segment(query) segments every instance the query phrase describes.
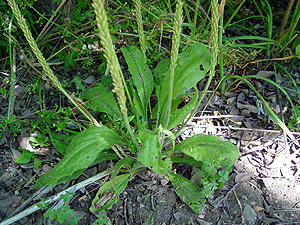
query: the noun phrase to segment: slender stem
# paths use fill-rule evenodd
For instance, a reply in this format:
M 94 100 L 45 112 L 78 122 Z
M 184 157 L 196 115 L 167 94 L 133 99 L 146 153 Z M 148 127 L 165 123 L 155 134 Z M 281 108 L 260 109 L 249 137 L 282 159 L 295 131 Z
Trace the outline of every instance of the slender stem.
M 18 6 L 15 1 L 16 0 L 8 0 L 9 5 L 11 8 L 17 20 L 19 25 L 23 32 L 25 37 L 34 53 L 45 71 L 46 74 L 50 79 L 55 87 L 63 93 L 80 111 L 84 116 L 92 122 L 95 123 L 95 121 L 89 116 L 84 111 L 72 98 L 63 88 L 60 82 L 58 81 L 53 72 L 47 63 L 45 59 L 37 45 L 31 33 L 30 29 L 29 29 L 25 20 L 22 16 L 21 12 Z
M 177 0 L 174 21 L 174 28 L 172 42 L 171 56 L 170 63 L 170 78 L 169 93 L 167 107 L 166 116 L 164 126 L 165 129 L 167 129 L 170 117 L 172 104 L 173 91 L 173 87 L 175 70 L 177 64 L 178 54 L 180 42 L 180 37 L 182 22 L 182 8 L 183 4 L 181 0 Z
M 10 64 L 11 73 L 10 82 L 11 86 L 10 87 L 9 104 L 8 108 L 7 119 L 9 119 L 13 113 L 13 104 L 14 100 L 15 80 L 15 64 L 14 66 L 15 60 L 15 47 L 11 46 L 13 45 L 11 35 L 11 28 L 12 24 L 13 16 L 12 17 L 9 24 L 9 46 Z M 12 52 L 12 48 L 14 48 L 13 50 L 13 54 Z
M 109 31 L 109 27 L 108 23 L 107 14 L 105 10 L 104 0 L 94 0 L 92 4 L 95 12 L 97 24 L 99 30 L 99 34 L 104 53 L 107 63 L 107 67 L 109 68 L 110 72 L 113 82 L 114 88 L 112 91 L 116 94 L 120 109 L 121 113 L 123 114 L 124 122 L 133 142 L 139 151 L 140 147 L 129 123 L 126 104 L 126 100 L 125 89 L 128 95 L 129 95 L 124 77 L 121 70 L 112 41 L 112 39 Z
M 223 55 L 223 44 L 222 40 L 223 28 L 223 24 L 224 12 L 223 10 L 220 17 L 219 34 L 219 57 L 218 57 L 220 73 L 220 80 L 222 80 L 224 76 L 224 72 Z M 223 81 L 221 84 L 221 93 L 223 93 L 225 89 L 225 84 Z

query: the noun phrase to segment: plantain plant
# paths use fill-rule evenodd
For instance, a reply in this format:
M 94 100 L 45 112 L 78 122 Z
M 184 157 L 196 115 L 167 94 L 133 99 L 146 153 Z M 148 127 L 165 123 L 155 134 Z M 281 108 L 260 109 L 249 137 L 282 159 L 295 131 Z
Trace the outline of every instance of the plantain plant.
M 88 116 L 87 109 L 103 112 L 112 122 L 105 125 L 91 125 L 81 133 L 73 135 L 70 143 L 63 143 L 58 135 L 50 135 L 51 139 L 55 148 L 66 148 L 63 159 L 49 172 L 41 176 L 32 188 L 38 188 L 47 185 L 51 188 L 60 183 L 64 183 L 80 176 L 85 169 L 102 161 L 115 159 L 113 178 L 100 187 L 90 209 L 92 211 L 101 211 L 111 208 L 126 187 L 128 182 L 141 170 L 148 168 L 167 177 L 176 188 L 176 192 L 195 212 L 199 212 L 206 196 L 216 187 L 221 187 L 226 180 L 232 164 L 237 160 L 239 153 L 238 149 L 229 141 L 224 142 L 219 138 L 213 135 L 198 134 L 175 145 L 175 136 L 181 124 L 198 106 L 205 93 L 198 99 L 197 83 L 211 70 L 209 82 L 213 74 L 217 56 L 217 45 L 212 46 L 212 54 L 208 51 L 206 46 L 196 42 L 191 45 L 183 52 L 179 54 L 180 40 L 182 21 L 182 0 L 177 0 L 174 16 L 171 56 L 160 61 L 152 73 L 146 63 L 145 49 L 140 5 L 142 1 L 136 0 L 139 35 L 142 51 L 136 46 L 123 47 L 121 50 L 127 63 L 130 74 L 126 80 L 119 64 L 109 31 L 104 0 L 94 0 L 92 5 L 94 9 L 100 38 L 104 53 L 114 86 L 113 90 L 108 90 L 103 84 L 99 83 L 86 91 L 81 99 L 87 102 L 85 109 L 80 105 L 82 111 Z M 176 163 L 184 163 L 198 167 L 202 170 L 203 181 L 200 187 L 188 179 L 174 172 L 171 167 Z M 47 73 L 57 87 L 62 88 L 48 67 Z M 180 105 L 187 94 L 191 97 L 190 101 L 182 107 Z M 216 0 L 215 1 L 215 13 L 212 20 L 217 20 L 216 13 L 218 9 Z M 196 89 L 194 94 L 186 92 L 192 88 Z M 217 22 L 213 21 L 212 25 L 216 31 Z M 155 98 L 157 103 L 153 103 L 151 98 Z M 9 3 L 14 8 L 18 5 Z M 28 35 L 29 30 L 22 31 Z M 17 20 L 22 15 L 16 15 Z M 38 60 L 44 60 L 39 55 Z M 35 41 L 30 38 L 29 42 Z M 66 91 L 62 92 L 69 96 Z M 119 174 L 121 168 L 123 173 Z

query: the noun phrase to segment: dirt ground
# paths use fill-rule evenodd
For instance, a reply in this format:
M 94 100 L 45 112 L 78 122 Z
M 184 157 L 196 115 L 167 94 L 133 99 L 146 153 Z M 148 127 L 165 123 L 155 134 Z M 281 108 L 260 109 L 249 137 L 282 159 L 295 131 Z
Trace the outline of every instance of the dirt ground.
M 118 201 L 112 208 L 104 213 L 104 217 L 108 217 L 117 225 L 153 224 L 158 225 L 181 225 L 185 224 L 196 225 L 216 225 L 249 224 L 253 225 L 282 224 L 300 224 L 300 160 L 299 145 L 295 144 L 280 131 L 270 116 L 257 100 L 257 95 L 245 85 L 241 84 L 234 89 L 222 96 L 217 92 L 213 95 L 209 94 L 204 100 L 199 109 L 206 107 L 204 114 L 197 112 L 187 126 L 185 132 L 177 139 L 178 143 L 186 138 L 200 133 L 217 135 L 224 140 L 229 140 L 240 149 L 240 157 L 233 166 L 229 179 L 223 186 L 221 190 L 214 191 L 206 200 L 200 213 L 195 213 L 177 196 L 171 183 L 164 177 L 154 173 L 150 170 L 145 170 L 135 177 L 120 196 Z M 51 155 L 38 156 L 43 161 L 43 165 L 36 169 L 32 162 L 22 165 L 13 162 L 22 154 L 21 148 L 30 147 L 28 140 L 29 135 L 33 132 L 30 127 L 25 127 L 15 137 L 8 127 L 0 138 L 0 225 L 8 224 L 7 219 L 18 217 L 17 221 L 10 223 L 15 225 L 46 224 L 60 224 L 56 221 L 52 221 L 43 215 L 46 211 L 39 210 L 27 215 L 21 214 L 35 204 L 40 202 L 40 198 L 48 198 L 89 178 L 94 176 L 108 168 L 110 162 L 106 162 L 87 169 L 82 176 L 65 184 L 57 185 L 51 193 L 50 188 L 43 188 L 36 190 L 31 189 L 35 181 L 41 174 L 50 170 L 59 160 Z M 18 120 L 38 120 L 36 112 L 39 108 L 39 97 L 31 92 L 27 85 L 35 75 L 20 66 L 17 73 L 16 94 L 14 113 Z M 104 179 L 98 179 L 78 189 L 69 204 L 74 211 L 72 215 L 78 215 L 81 219 L 78 224 L 86 225 L 95 223 L 97 213 L 90 212 L 91 203 Z M 278 115 L 282 114 L 287 118 L 291 118 L 291 112 L 285 109 L 285 100 L 270 84 L 256 80 L 255 87 L 268 98 L 268 103 Z M 60 80 L 68 83 L 79 73 L 82 80 L 95 80 L 99 78 L 95 70 L 83 71 L 75 65 L 71 74 L 62 66 L 55 67 L 54 71 Z M 267 71 L 249 68 L 250 71 L 244 71 L 245 74 L 259 74 L 271 78 L 283 87 L 294 100 L 298 96 L 291 88 L 290 80 L 282 74 L 271 70 Z M 49 88 L 43 85 L 43 103 L 47 109 L 54 109 L 55 102 L 68 107 L 68 101 L 53 88 Z M 177 164 L 175 170 L 180 174 L 190 177 L 193 167 Z M 8 100 L 0 97 L 0 108 L 1 114 L 8 111 Z M 292 68 L 292 74 L 299 83 L 300 75 L 300 67 L 295 64 Z M 225 68 L 225 74 L 239 74 L 238 69 Z M 62 206 L 63 201 L 57 201 L 48 207 L 58 208 Z M 76 91 L 75 83 L 73 85 L 68 92 Z M 300 133 L 293 133 L 296 139 L 299 139 Z M 203 82 L 199 86 L 199 91 L 203 91 Z M 25 137 L 25 147 L 22 144 L 21 139 Z M 217 80 L 210 90 L 214 90 Z
M 169 181 L 163 177 L 149 170 L 145 170 L 133 179 L 112 209 L 105 212 L 105 216 L 113 220 L 115 224 L 221 224 L 300 224 L 300 206 L 299 151 L 297 145 L 290 141 L 285 142 L 284 135 L 280 132 L 274 129 L 276 126 L 271 123 L 265 123 L 259 118 L 257 106 L 253 102 L 253 93 L 242 88 L 227 94 L 226 100 L 216 95 L 210 100 L 205 114 L 201 117 L 196 114 L 189 123 L 184 133 L 178 138 L 178 142 L 198 133 L 214 134 L 225 140 L 229 140 L 240 148 L 240 157 L 234 165 L 228 180 L 221 190 L 216 191 L 209 196 L 200 213 L 193 212 L 175 193 L 174 189 Z M 20 144 L 15 136 L 6 131 L 1 138 L 0 155 L 1 159 L 0 176 L 0 211 L 1 225 L 6 224 L 5 220 L 15 214 L 23 211 L 39 201 L 39 197 L 47 198 L 86 179 L 93 176 L 107 168 L 109 162 L 92 167 L 85 171 L 85 176 L 54 188 L 52 194 L 48 188 L 42 191 L 30 189 L 38 175 L 55 165 L 55 159 L 43 155 L 43 166 L 36 170 L 32 163 L 21 165 L 12 162 L 20 153 Z M 92 224 L 98 218 L 88 210 L 99 187 L 100 183 L 94 182 L 76 191 L 74 197 L 69 204 L 74 211 L 73 215 L 78 215 L 82 218 L 78 224 Z M 40 210 L 32 214 L 20 218 L 15 224 L 58 224 L 43 217 L 45 212 Z M 23 101 L 31 96 L 27 92 L 21 98 L 17 97 L 16 109 L 20 109 L 19 117 L 31 117 L 38 104 L 32 101 L 27 109 Z M 191 175 L 192 167 L 178 164 L 176 168 L 178 173 L 187 176 Z M 262 82 L 262 87 L 268 89 L 270 93 L 274 90 Z M 2 99 L 1 107 L 5 108 L 6 102 Z M 230 121 L 222 115 L 232 115 Z M 248 101 L 250 109 L 244 108 Z M 25 127 L 23 133 L 30 133 Z M 220 113 L 216 115 L 217 108 Z M 208 102 L 208 97 L 203 103 Z

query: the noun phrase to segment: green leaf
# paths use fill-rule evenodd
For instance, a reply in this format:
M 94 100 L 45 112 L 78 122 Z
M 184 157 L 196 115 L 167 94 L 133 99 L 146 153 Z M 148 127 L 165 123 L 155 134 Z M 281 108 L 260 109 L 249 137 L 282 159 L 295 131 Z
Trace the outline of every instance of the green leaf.
M 34 167 L 37 168 L 41 165 L 43 161 L 38 159 L 34 159 Z
M 179 109 L 177 109 L 171 113 L 170 117 L 170 121 L 168 125 L 168 130 L 170 130 L 182 122 L 192 110 L 195 106 L 197 102 L 198 98 L 198 91 L 196 87 L 195 89 L 196 91 L 193 98 L 192 99 L 188 104 L 183 107 Z
M 185 93 L 185 89 L 189 89 L 196 86 L 197 82 L 201 80 L 209 70 L 211 67 L 210 65 L 211 57 L 205 45 L 196 42 L 190 46 L 187 50 L 179 55 L 175 72 L 174 79 L 173 94 L 172 99 L 175 99 L 179 95 Z M 162 89 L 163 92 L 161 94 L 165 93 L 165 89 L 169 89 L 169 79 L 170 73 L 168 72 L 163 82 Z M 203 69 L 199 69 L 200 65 L 202 65 Z
M 203 163 L 196 160 L 192 157 L 188 156 L 189 155 L 179 154 L 181 155 L 176 155 L 171 158 L 171 161 L 174 163 L 181 163 L 191 165 L 197 167 L 201 167 Z
M 227 159 L 231 165 L 238 159 L 239 155 L 239 151 L 237 147 L 233 145 L 230 141 L 222 141 L 219 137 L 212 135 L 198 134 L 194 136 L 186 139 L 175 146 L 175 151 L 179 151 L 184 153 L 198 161 L 203 161 L 207 160 L 211 162 L 218 162 Z
M 57 151 L 63 155 L 65 155 L 67 146 L 68 146 L 75 135 L 69 135 L 61 134 L 57 134 L 49 132 L 49 135 L 52 143 L 54 147 Z
M 59 183 L 60 180 L 71 175 L 75 172 L 79 170 L 85 169 L 89 166 L 96 160 L 98 155 L 104 150 L 115 144 L 119 144 L 121 145 L 126 144 L 126 141 L 118 135 L 112 130 L 105 127 L 93 127 L 83 131 L 75 137 L 67 148 L 66 153 L 63 159 L 49 172 L 41 176 L 37 181 L 35 186 L 41 186 L 47 185 L 51 188 Z M 47 177 L 48 179 L 44 178 Z
M 180 54 L 178 58 L 174 76 L 173 91 L 172 100 L 178 96 L 184 93 L 191 88 L 196 86 L 197 82 L 201 80 L 209 70 L 211 67 L 210 63 L 211 57 L 205 45 L 195 42 L 184 52 Z M 158 99 L 159 108 L 162 112 L 162 119 L 161 124 L 164 126 L 166 115 L 165 116 L 166 111 L 165 111 L 168 100 L 169 91 L 170 73 L 170 69 L 165 75 L 162 85 L 161 89 L 156 91 Z M 199 69 L 201 65 L 203 69 Z
M 96 86 L 89 89 L 83 94 L 82 99 L 84 101 L 89 101 L 89 103 L 85 105 L 88 109 L 92 109 L 92 110 L 106 113 L 116 118 L 122 117 L 118 104 L 117 104 L 112 92 L 107 91 L 103 84 L 99 82 Z
M 52 172 L 51 171 L 47 173 L 42 175 L 36 182 L 33 186 L 32 189 L 37 189 L 44 186 L 49 185 L 46 183 L 49 183 L 49 177 Z M 85 169 L 80 169 L 82 170 L 78 170 L 68 176 L 63 177 L 59 178 L 57 183 L 65 183 L 69 181 L 70 180 L 78 178 L 82 174 Z
M 117 174 L 121 168 L 121 167 L 125 168 L 130 169 L 132 168 L 136 161 L 137 160 L 128 157 L 126 158 L 120 159 L 114 166 L 115 171 L 112 174 L 113 177 L 117 176 Z
M 143 103 L 143 107 L 145 110 L 144 114 L 145 113 L 147 113 L 147 107 L 150 100 L 150 96 L 153 91 L 154 85 L 153 75 L 152 74 L 149 68 L 143 59 L 143 55 L 141 51 L 135 46 L 130 46 L 126 48 L 121 48 L 121 52 L 122 51 L 128 65 L 128 69 L 131 73 L 133 82 L 136 87 L 137 92 L 140 99 Z M 143 116 L 146 117 L 146 115 Z
M 161 148 L 161 146 L 159 141 L 160 135 L 152 131 L 144 129 L 139 130 L 139 138 L 142 144 L 142 149 L 139 153 L 137 160 L 141 162 L 144 165 L 152 169 L 154 172 L 159 173 L 166 175 L 170 170 L 172 166 L 170 159 L 171 158 L 162 159 Z
M 118 197 L 125 189 L 128 183 L 133 177 L 130 173 L 120 175 L 105 183 L 100 187 L 92 203 L 92 207 L 91 205 L 90 210 L 92 212 L 96 211 L 101 212 L 107 209 L 110 209 L 117 201 Z M 99 202 L 100 200 L 105 194 L 110 195 L 110 199 L 108 196 L 108 201 L 103 201 L 103 204 L 100 206 L 102 207 L 96 206 L 100 204 Z
M 34 156 L 34 152 L 31 152 L 27 150 L 23 149 L 22 148 L 23 153 L 18 159 L 13 162 L 21 164 L 26 164 L 30 162 L 30 161 L 33 157 Z
M 201 211 L 202 207 L 202 203 L 205 203 L 205 199 L 206 195 L 204 191 L 202 189 L 201 192 L 199 186 L 186 178 L 171 171 L 169 175 L 169 178 L 175 188 L 176 193 L 191 209 L 197 213 Z
M 68 55 L 67 56 L 65 60 L 65 66 L 67 70 L 70 70 L 70 67 L 76 63 L 74 59 L 75 58 L 78 56 L 78 52 L 76 51 L 70 51 L 72 52 Z
M 103 162 L 109 160 L 119 159 L 119 158 L 114 151 L 110 149 L 106 149 L 101 152 L 102 153 L 98 155 L 96 159 L 93 163 L 92 165 L 95 165 Z
M 71 83 L 75 83 L 77 90 L 78 91 L 84 91 L 86 88 L 84 84 L 82 82 L 81 78 L 77 76 L 71 81 Z
M 296 48 L 295 50 L 296 52 L 297 57 L 300 58 L 300 43 Z
M 165 58 L 159 62 L 155 68 L 154 71 L 153 76 L 154 74 L 155 80 L 155 84 L 161 85 L 163 83 L 161 82 L 157 82 L 157 80 L 162 81 L 163 81 L 163 75 L 169 70 L 170 60 L 169 58 Z

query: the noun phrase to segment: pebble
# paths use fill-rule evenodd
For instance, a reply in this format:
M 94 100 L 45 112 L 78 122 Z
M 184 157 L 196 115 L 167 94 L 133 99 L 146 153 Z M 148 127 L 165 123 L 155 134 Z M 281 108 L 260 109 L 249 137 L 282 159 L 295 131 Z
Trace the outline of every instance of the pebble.
M 251 206 L 247 204 L 244 208 L 243 213 L 243 215 L 246 221 L 247 220 L 249 222 L 254 224 L 257 218 L 257 214 L 256 213 Z
M 270 186 L 272 185 L 274 181 L 273 178 L 262 178 L 262 180 L 266 188 L 272 187 Z

